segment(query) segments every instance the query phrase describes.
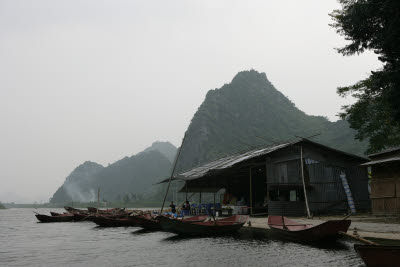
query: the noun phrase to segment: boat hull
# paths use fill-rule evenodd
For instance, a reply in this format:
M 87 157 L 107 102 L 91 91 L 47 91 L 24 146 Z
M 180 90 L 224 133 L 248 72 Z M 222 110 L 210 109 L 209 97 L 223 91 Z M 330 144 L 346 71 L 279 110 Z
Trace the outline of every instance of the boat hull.
M 294 230 L 284 229 L 277 227 L 273 225 L 269 225 L 272 234 L 277 237 L 300 242 L 315 242 L 330 241 L 335 240 L 341 237 L 340 232 L 347 232 L 351 222 L 350 220 L 330 220 L 321 224 L 300 230 Z
M 135 216 L 130 216 L 134 218 L 130 218 L 131 220 L 135 220 L 138 226 L 147 230 L 159 230 L 163 229 L 161 227 L 160 221 L 157 220 L 153 217 L 149 215 L 137 215 Z
M 369 245 L 359 245 L 355 244 L 354 247 L 355 250 L 364 262 L 367 267 L 400 267 L 400 246 L 391 246 Z
M 36 218 L 41 222 L 45 223 L 56 222 L 69 222 L 73 221 L 74 216 L 73 215 L 57 216 L 51 216 L 40 214 L 35 214 Z
M 156 219 L 160 222 L 162 230 L 169 232 L 174 232 L 173 228 L 181 227 L 182 224 L 193 223 L 197 222 L 201 222 L 205 221 L 208 217 L 207 215 L 199 215 L 201 216 L 197 216 L 185 219 L 179 219 L 171 218 L 164 216 L 158 216 Z
M 203 236 L 222 235 L 226 235 L 234 233 L 238 231 L 244 224 L 248 220 L 248 216 L 244 215 L 236 215 L 228 218 L 215 221 L 199 222 L 186 222 L 182 221 L 172 224 L 168 224 L 168 231 L 181 235 L 194 236 Z
M 127 227 L 138 226 L 137 221 L 135 220 L 131 220 L 128 218 L 110 218 L 102 216 L 97 216 L 99 217 L 92 218 L 92 221 L 101 227 Z

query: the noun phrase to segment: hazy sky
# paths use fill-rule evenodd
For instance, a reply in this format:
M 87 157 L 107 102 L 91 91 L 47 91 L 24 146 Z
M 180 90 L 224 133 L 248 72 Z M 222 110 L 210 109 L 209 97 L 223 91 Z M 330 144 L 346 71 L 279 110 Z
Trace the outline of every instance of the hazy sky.
M 346 43 L 328 24 L 332 22 L 328 14 L 340 5 L 334 0 L 295 0 L 227 1 L 209 0 L 110 1 L 0 0 L 0 201 L 46 201 L 63 182 L 65 177 L 78 165 L 89 159 L 104 165 L 143 150 L 155 140 L 167 140 L 178 146 L 191 119 L 209 89 L 218 88 L 231 80 L 238 71 L 253 69 L 266 73 L 269 80 L 302 110 L 309 114 L 326 116 L 334 121 L 342 105 L 350 101 L 336 96 L 336 87 L 351 84 L 367 76 L 370 71 L 381 66 L 373 53 L 344 58 L 333 49 Z

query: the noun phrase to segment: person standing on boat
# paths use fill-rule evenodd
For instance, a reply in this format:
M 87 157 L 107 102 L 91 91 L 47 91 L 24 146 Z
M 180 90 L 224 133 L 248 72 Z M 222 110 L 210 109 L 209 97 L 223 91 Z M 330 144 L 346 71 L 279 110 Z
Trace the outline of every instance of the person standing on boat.
M 171 208 L 171 212 L 175 214 L 176 212 L 176 207 L 174 203 L 173 202 L 172 200 L 171 203 L 169 207 Z

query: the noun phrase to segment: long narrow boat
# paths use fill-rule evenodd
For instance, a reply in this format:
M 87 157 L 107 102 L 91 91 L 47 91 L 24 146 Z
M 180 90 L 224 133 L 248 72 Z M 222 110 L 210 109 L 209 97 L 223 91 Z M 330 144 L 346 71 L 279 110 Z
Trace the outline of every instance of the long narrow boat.
M 268 216 L 268 224 L 273 234 L 275 234 L 282 238 L 296 241 L 305 242 L 315 242 L 327 240 L 334 240 L 339 238 L 340 236 L 339 232 L 347 232 L 348 229 L 351 223 L 351 220 L 330 220 L 316 226 L 308 224 L 302 224 L 294 221 L 282 216 Z
M 247 221 L 249 217 L 248 215 L 236 215 L 230 217 L 213 221 L 193 222 L 182 222 L 171 225 L 168 231 L 181 235 L 199 236 L 222 235 L 230 234 L 235 232 L 239 230 Z
M 400 267 L 400 246 L 391 246 L 369 245 L 359 245 L 355 244 L 354 247 L 355 250 L 364 262 L 367 267 Z
M 159 230 L 163 229 L 161 227 L 160 221 L 157 220 L 156 217 L 149 214 L 143 214 L 145 215 L 140 215 L 130 216 L 134 218 L 131 219 L 135 219 L 137 223 L 137 225 L 147 230 Z
M 91 219 L 91 220 L 99 226 L 104 227 L 121 227 L 138 226 L 138 223 L 134 216 L 127 216 L 123 218 L 113 217 L 99 216 L 97 216 Z
M 36 218 L 41 222 L 47 222 L 45 223 L 52 222 L 69 222 L 73 221 L 74 217 L 73 214 L 68 214 L 56 216 L 52 216 L 41 214 L 35 214 Z
M 64 209 L 69 212 L 71 213 L 74 212 L 86 212 L 85 210 L 77 209 L 72 207 L 66 206 L 64 206 Z
M 91 213 L 95 213 L 99 210 L 97 208 L 93 207 L 87 207 L 88 212 Z
M 95 215 L 87 213 L 79 213 L 75 212 L 77 213 L 73 213 L 74 219 L 74 221 L 90 221 L 97 216 L 95 216 Z
M 173 229 L 178 227 L 182 224 L 189 223 L 201 222 L 205 221 L 208 217 L 208 215 L 201 215 L 197 216 L 180 219 L 176 219 L 172 217 L 162 216 L 158 216 L 157 215 L 156 220 L 160 221 L 161 227 L 164 231 L 173 232 L 174 232 Z

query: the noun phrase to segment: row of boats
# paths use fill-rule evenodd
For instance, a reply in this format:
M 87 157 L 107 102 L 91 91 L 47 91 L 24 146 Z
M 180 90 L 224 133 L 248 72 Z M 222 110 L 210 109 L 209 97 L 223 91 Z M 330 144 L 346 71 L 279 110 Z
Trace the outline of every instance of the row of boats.
M 162 230 L 183 235 L 217 235 L 233 233 L 240 229 L 248 220 L 249 216 L 245 215 L 237 215 L 217 220 L 213 220 L 207 215 L 201 215 L 179 219 L 170 214 L 153 214 L 147 211 L 136 210 L 130 211 L 123 209 L 117 209 L 99 210 L 95 208 L 89 208 L 86 210 L 77 209 L 70 207 L 65 207 L 67 213 L 59 213 L 51 212 L 50 215 L 38 214 L 35 215 L 40 222 L 55 222 L 92 221 L 101 227 L 140 227 L 147 230 Z
M 42 214 L 36 214 L 37 219 L 42 222 L 92 221 L 101 227 L 140 227 L 147 230 L 161 230 L 174 233 L 179 235 L 194 236 L 224 235 L 231 234 L 239 230 L 248 220 L 250 216 L 244 215 L 237 215 L 221 219 L 210 218 L 207 214 L 184 218 L 177 218 L 169 214 L 153 214 L 148 211 L 117 209 L 100 210 L 96 208 L 88 208 L 88 210 L 77 209 L 70 207 L 65 207 L 67 212 L 63 213 L 59 213 L 51 212 L 50 216 Z M 272 234 L 277 237 L 299 242 L 312 242 L 331 241 L 337 239 L 346 234 L 352 221 L 347 219 L 339 220 L 330 220 L 318 225 L 305 224 L 296 222 L 283 216 L 268 216 L 268 225 Z M 356 251 L 363 260 L 367 266 L 400 266 L 400 246 L 383 246 L 375 244 L 363 245 L 355 244 L 354 247 Z

